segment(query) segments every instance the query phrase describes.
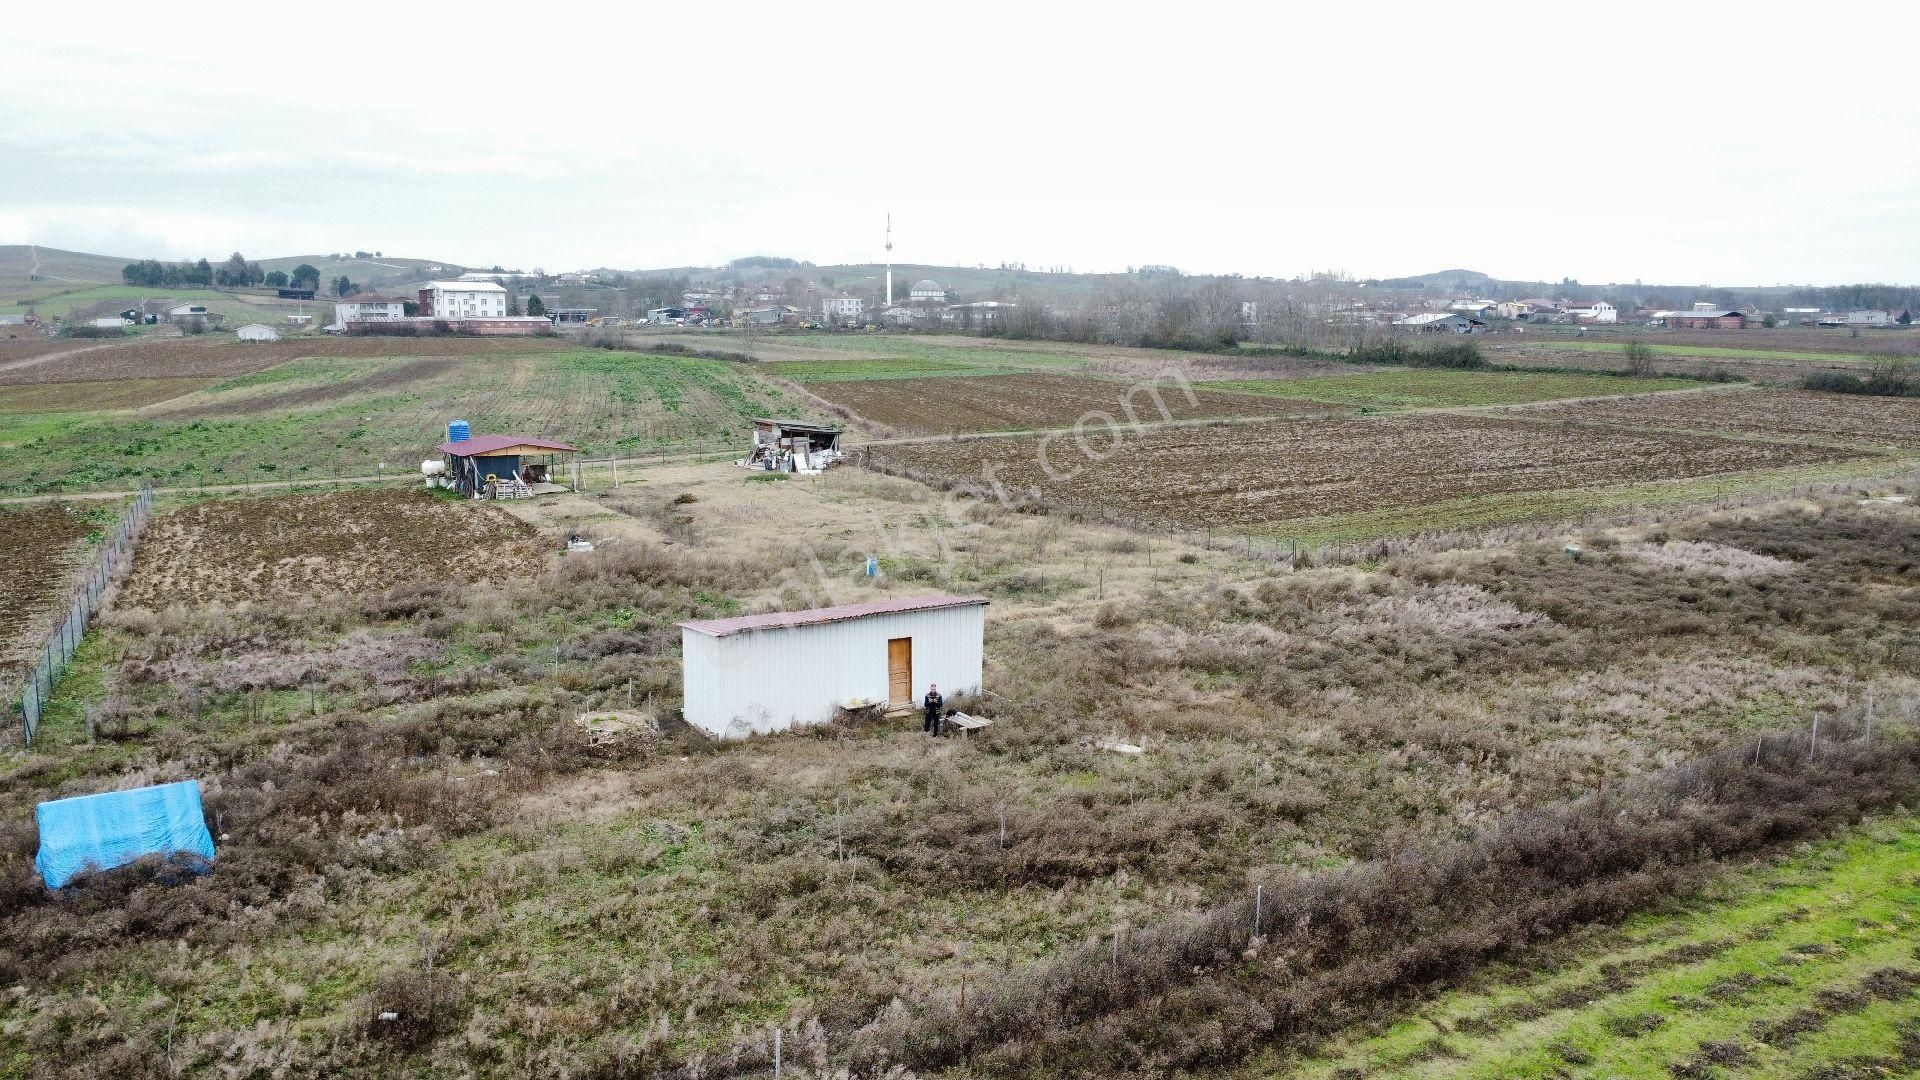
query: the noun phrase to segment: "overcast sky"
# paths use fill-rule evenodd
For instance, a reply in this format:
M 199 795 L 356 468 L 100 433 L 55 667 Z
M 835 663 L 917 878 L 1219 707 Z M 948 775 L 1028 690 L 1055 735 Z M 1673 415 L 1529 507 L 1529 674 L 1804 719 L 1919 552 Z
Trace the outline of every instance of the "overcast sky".
M 1112 270 L 1168 262 L 1191 272 L 1409 274 L 1461 266 L 1508 278 L 1734 284 L 1920 281 L 1920 105 L 1910 80 L 1916 22 L 1902 7 L 1721 5 L 1481 6 L 1102 5 L 1089 19 L 1031 4 L 892 3 L 881 5 L 415 5 L 314 9 L 283 5 L 207 5 L 156 18 L 152 6 L 87 5 L 87 18 L 13 19 L 0 42 L 0 240 L 152 258 L 270 256 L 361 249 L 468 264 L 549 269 L 707 265 L 754 253 L 833 263 L 880 260 L 884 214 L 893 213 L 898 261 Z

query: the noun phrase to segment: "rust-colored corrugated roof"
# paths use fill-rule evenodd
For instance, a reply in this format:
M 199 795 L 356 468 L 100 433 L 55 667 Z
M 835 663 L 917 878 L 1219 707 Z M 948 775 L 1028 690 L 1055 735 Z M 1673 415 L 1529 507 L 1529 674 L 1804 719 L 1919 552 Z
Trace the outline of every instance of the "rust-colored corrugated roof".
M 723 619 L 681 621 L 677 626 L 710 636 L 721 637 L 755 630 L 799 627 L 845 621 L 872 616 L 969 606 L 984 606 L 990 602 L 987 597 L 934 594 L 920 597 L 874 601 L 789 612 L 780 612 Z
M 482 456 L 517 447 L 552 452 L 576 452 L 576 448 L 570 445 L 554 441 L 511 435 L 475 435 L 466 440 L 443 443 L 439 448 L 441 452 L 463 457 Z

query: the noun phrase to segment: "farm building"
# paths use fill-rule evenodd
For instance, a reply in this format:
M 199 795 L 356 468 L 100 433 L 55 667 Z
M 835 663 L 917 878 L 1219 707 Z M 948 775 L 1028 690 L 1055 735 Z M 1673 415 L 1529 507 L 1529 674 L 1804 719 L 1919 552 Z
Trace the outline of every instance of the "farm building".
M 1397 320 L 1392 325 L 1397 328 L 1417 333 L 1446 333 L 1469 334 L 1486 332 L 1486 324 L 1479 320 L 1456 314 L 1434 312 L 1420 314 Z
M 1648 325 L 1672 329 L 1742 329 L 1745 325 L 1745 315 L 1739 311 L 1719 309 L 1696 309 L 1687 311 L 1669 310 L 1653 312 Z
M 446 484 L 472 498 L 521 498 L 569 489 L 553 481 L 555 466 L 564 464 L 569 467 L 565 475 L 571 477 L 572 455 L 578 452 L 574 446 L 559 442 L 514 435 L 468 435 L 463 421 L 449 425 L 449 441 L 438 447 L 443 457 L 438 470 L 423 467 L 429 476 L 443 476 Z
M 790 612 L 681 622 L 683 658 L 683 714 L 688 723 L 718 738 L 735 738 L 828 722 L 839 708 L 883 702 L 892 707 L 909 707 L 934 683 L 948 696 L 980 689 L 983 667 L 984 597 L 936 595 Z
M 209 310 L 204 304 L 184 304 L 169 309 L 167 317 L 172 323 L 186 327 L 197 327 L 204 329 L 210 325 L 218 322 L 222 316 Z
M 253 323 L 238 328 L 235 332 L 237 338 L 242 341 L 279 341 L 279 335 L 277 331 L 268 325 Z
M 753 447 L 748 457 L 735 462 L 741 467 L 807 474 L 817 474 L 840 459 L 842 431 L 837 428 L 794 420 L 758 418 L 754 420 Z

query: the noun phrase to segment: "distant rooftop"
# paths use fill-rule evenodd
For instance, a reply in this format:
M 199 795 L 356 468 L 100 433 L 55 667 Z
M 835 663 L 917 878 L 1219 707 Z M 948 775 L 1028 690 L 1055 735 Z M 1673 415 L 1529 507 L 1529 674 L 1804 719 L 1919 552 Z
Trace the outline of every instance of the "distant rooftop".
M 432 281 L 425 284 L 427 288 L 457 291 L 506 292 L 504 287 L 496 282 L 486 281 Z
M 439 448 L 441 452 L 460 457 L 485 456 L 511 449 L 522 449 L 537 452 L 571 453 L 576 451 L 576 447 L 560 442 L 513 435 L 475 435 L 465 440 L 442 443 Z

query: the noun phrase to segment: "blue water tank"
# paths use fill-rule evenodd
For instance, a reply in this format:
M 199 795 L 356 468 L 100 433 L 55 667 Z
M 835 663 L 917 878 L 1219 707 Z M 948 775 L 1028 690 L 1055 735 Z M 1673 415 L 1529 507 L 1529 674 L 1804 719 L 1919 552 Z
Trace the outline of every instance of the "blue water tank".
M 447 442 L 456 443 L 469 440 L 471 436 L 470 424 L 464 420 L 454 420 L 447 425 Z

